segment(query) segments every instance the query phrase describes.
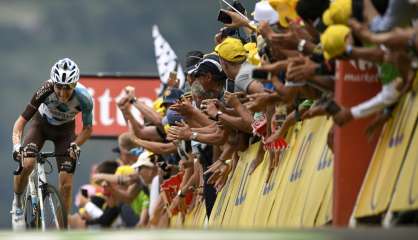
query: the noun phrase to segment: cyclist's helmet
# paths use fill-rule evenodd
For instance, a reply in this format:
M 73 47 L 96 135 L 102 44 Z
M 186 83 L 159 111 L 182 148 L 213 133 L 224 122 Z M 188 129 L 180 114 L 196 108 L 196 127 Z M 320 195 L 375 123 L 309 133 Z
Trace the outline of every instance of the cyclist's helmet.
M 76 63 L 69 58 L 65 58 L 60 60 L 53 65 L 51 69 L 50 77 L 53 82 L 58 84 L 71 85 L 75 85 L 79 79 L 80 73 L 79 69 Z

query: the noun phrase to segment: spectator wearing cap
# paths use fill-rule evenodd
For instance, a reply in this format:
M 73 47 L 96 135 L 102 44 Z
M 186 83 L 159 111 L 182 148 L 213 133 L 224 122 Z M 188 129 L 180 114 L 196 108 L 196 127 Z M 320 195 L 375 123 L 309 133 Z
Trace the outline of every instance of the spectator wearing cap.
M 352 1 L 350 0 L 337 0 L 333 2 L 332 2 L 329 7 L 324 13 L 322 17 L 324 24 L 328 26 L 338 24 L 348 25 L 348 21 L 352 14 Z
M 158 175 L 158 169 L 156 165 L 151 161 L 151 158 L 154 153 L 147 151 L 145 151 L 139 156 L 137 160 L 132 166 L 132 168 L 136 169 L 139 176 L 144 184 L 147 185 L 151 184 L 152 181 L 154 177 Z
M 143 158 L 143 156 L 149 156 L 150 154 L 147 150 L 139 156 L 137 162 L 130 166 L 130 165 L 119 166 L 116 170 L 114 174 L 110 173 L 103 173 L 95 174 L 94 177 L 95 181 L 104 181 L 108 182 L 110 194 L 115 203 L 114 204 L 118 209 L 119 215 L 118 220 L 112 225 L 119 224 L 128 227 L 132 227 L 138 224 L 138 226 L 144 226 L 147 224 L 149 217 L 148 213 L 149 201 L 149 190 L 142 181 L 142 179 L 137 171 L 137 163 L 139 159 Z
M 193 74 L 191 74 L 196 64 L 200 62 L 204 55 L 201 51 L 191 51 L 186 54 L 185 68 L 186 67 L 185 75 L 187 80 L 184 87 L 184 92 L 186 92 L 190 91 L 192 85 L 195 79 Z
M 350 29 L 344 25 L 333 25 L 328 28 L 321 37 L 321 43 L 323 47 L 325 59 L 341 58 L 362 59 L 379 63 L 380 70 L 379 79 L 383 86 L 381 92 L 372 98 L 360 104 L 349 109 L 343 109 L 333 114 L 334 116 L 334 121 L 341 126 L 347 123 L 353 119 L 357 119 L 366 117 L 381 110 L 386 107 L 391 105 L 397 101 L 401 95 L 401 90 L 406 83 L 399 72 L 399 68 L 392 63 L 388 62 L 385 62 L 385 59 L 390 59 L 391 52 L 382 50 L 380 47 L 368 48 L 352 47 L 353 42 Z
M 176 88 L 168 88 L 170 89 L 166 89 L 163 93 L 163 100 L 161 105 L 165 107 L 167 109 L 172 105 L 176 103 L 184 93 L 183 90 Z
M 221 66 L 228 78 L 234 80 L 235 87 L 234 92 L 244 92 L 250 94 L 264 91 L 263 85 L 259 82 L 252 79 L 252 70 L 256 67 L 245 61 L 248 53 L 244 47 L 243 43 L 239 39 L 228 37 L 223 42 L 216 46 L 215 51 L 218 55 L 220 59 Z
M 199 63 L 195 65 L 194 70 L 193 68 L 192 73 L 196 79 L 203 87 L 206 91 L 213 94 L 213 98 L 218 98 L 222 95 L 222 91 L 226 80 L 226 76 L 222 69 L 221 65 L 219 61 L 219 57 L 215 54 L 209 54 L 204 57 Z
M 71 228 L 102 227 L 110 227 L 118 216 L 120 212 L 120 207 L 115 204 L 115 200 L 109 191 L 110 189 L 110 182 L 105 179 L 98 178 L 95 176 L 106 175 L 113 175 L 116 171 L 119 166 L 118 162 L 114 161 L 104 161 L 97 166 L 97 173 L 93 177 L 94 181 L 101 186 L 101 191 L 96 191 L 96 195 L 80 196 L 80 214 L 74 214 L 68 217 L 69 225 Z

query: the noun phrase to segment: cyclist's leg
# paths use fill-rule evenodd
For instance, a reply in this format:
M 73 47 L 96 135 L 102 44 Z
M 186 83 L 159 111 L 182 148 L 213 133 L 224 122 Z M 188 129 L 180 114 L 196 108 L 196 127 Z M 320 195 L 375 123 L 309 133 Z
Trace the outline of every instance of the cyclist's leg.
M 24 197 L 20 195 L 22 195 L 28 182 L 28 178 L 32 171 L 36 163 L 36 158 L 30 157 L 32 158 L 24 158 L 22 164 L 23 162 L 23 169 L 20 175 L 14 176 L 14 190 L 16 196 L 17 194 L 19 198 Z M 29 128 L 28 133 L 24 138 L 23 145 L 24 148 L 31 143 L 36 145 L 39 152 L 43 145 L 45 140 L 43 136 L 42 129 L 42 125 L 40 120 L 39 122 L 39 116 L 35 115 Z M 17 201 L 17 203 L 20 207 L 21 201 Z
M 72 193 L 72 184 L 73 174 L 75 170 L 76 166 L 76 161 L 74 161 L 68 157 L 57 157 L 57 164 L 59 171 L 59 191 L 61 195 L 66 212 L 69 214 L 71 209 Z M 75 126 L 74 122 L 67 123 L 62 125 L 59 133 L 56 137 L 54 142 L 55 146 L 55 152 L 58 154 L 65 154 L 70 146 L 71 142 L 75 141 Z M 70 168 L 63 167 L 63 163 L 65 165 L 69 163 Z
M 25 225 L 24 212 L 22 208 L 22 203 L 27 200 L 24 198 L 24 191 L 28 183 L 28 179 L 36 163 L 36 158 L 24 158 L 22 164 L 23 162 L 23 169 L 20 175 L 14 176 L 14 197 L 12 207 L 12 223 L 13 229 L 23 229 Z M 24 137 L 23 146 L 24 147 L 31 143 L 36 145 L 39 151 L 42 148 L 44 141 L 41 122 L 39 120 L 39 116 L 35 115 L 30 126 L 29 127 L 28 134 Z

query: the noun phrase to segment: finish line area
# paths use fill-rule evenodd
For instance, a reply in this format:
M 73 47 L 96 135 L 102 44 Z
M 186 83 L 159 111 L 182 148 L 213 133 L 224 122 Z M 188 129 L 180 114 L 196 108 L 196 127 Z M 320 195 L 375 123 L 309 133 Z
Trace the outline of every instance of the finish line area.
M 45 240 L 56 239 L 60 240 L 81 239 L 120 240 L 129 240 L 133 239 L 138 240 L 204 240 L 215 239 L 219 240 L 228 239 L 251 240 L 267 240 L 274 239 L 279 240 L 284 239 L 289 240 L 301 240 L 308 239 L 312 240 L 321 239 L 381 239 L 415 239 L 418 235 L 418 229 L 414 228 L 399 228 L 393 229 L 371 228 L 364 228 L 360 229 L 309 229 L 303 230 L 299 229 L 289 230 L 262 230 L 258 231 L 240 230 L 148 230 L 142 231 L 138 230 L 114 231 L 79 231 L 57 232 L 48 232 L 44 233 L 38 232 L 20 232 L 4 231 L 0 232 L 0 239 L 39 240 Z

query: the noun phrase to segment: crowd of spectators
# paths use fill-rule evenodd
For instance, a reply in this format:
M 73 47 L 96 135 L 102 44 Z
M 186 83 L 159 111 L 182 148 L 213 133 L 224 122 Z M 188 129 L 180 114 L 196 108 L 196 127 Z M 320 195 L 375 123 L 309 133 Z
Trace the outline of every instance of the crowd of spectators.
M 418 15 L 418 2 L 414 0 L 270 0 L 255 3 L 254 11 L 249 11 L 237 1 L 219 12 L 218 20 L 224 24 L 214 36 L 213 52 L 190 51 L 185 58 L 187 82 L 180 89 L 174 71 L 166 87 L 152 107 L 138 100 L 134 88 L 127 86 L 118 106 L 131 130 L 120 135 L 118 141 L 119 160 L 101 162 L 93 168 L 90 184 L 83 186 L 77 195 L 76 204 L 80 211 L 68 217 L 71 228 L 137 227 L 144 228 L 168 227 L 170 216 L 178 214 L 183 216 L 200 203 L 204 203 L 209 217 L 217 195 L 233 172 L 241 153 L 254 143 L 260 142 L 256 158 L 252 160 L 250 174 L 264 161 L 269 161 L 269 171 L 272 172 L 280 160 L 280 150 L 289 147 L 285 139 L 289 129 L 298 121 L 325 115 L 331 116 L 335 124 L 341 127 L 351 121 L 373 115 L 377 116 L 366 133 L 372 135 L 391 117 L 393 110 L 400 98 L 412 89 L 418 65 L 418 41 L 417 37 L 418 27 L 413 25 Z M 343 60 L 361 60 L 373 63 L 378 69 L 378 80 L 382 86 L 381 91 L 373 97 L 353 107 L 342 106 L 333 101 L 336 78 L 336 63 Z M 131 108 L 137 108 L 144 118 L 144 125 L 131 114 Z M 269 152 L 269 158 L 264 160 L 264 153 Z M 332 129 L 328 135 L 332 139 Z

